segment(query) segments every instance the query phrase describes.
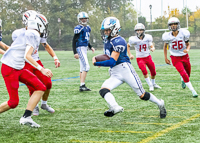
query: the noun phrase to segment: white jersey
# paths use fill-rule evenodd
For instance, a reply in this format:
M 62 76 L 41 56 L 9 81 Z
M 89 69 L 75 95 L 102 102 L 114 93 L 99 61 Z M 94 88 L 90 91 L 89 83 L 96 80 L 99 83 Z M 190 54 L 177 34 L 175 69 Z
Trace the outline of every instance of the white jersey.
M 188 53 L 184 53 L 183 50 L 185 50 L 187 48 L 185 42 L 189 40 L 190 34 L 190 32 L 188 30 L 184 29 L 179 29 L 179 32 L 177 36 L 176 37 L 172 35 L 172 30 L 171 32 L 167 32 L 162 35 L 162 38 L 164 42 L 169 44 L 169 48 L 171 55 L 176 56 L 183 56 L 187 54 Z
M 18 35 L 15 39 L 15 40 L 10 47 L 4 54 L 1 59 L 1 61 L 2 63 L 11 67 L 18 70 L 24 69 L 23 68 L 25 64 L 25 60 L 24 57 L 27 44 L 28 45 L 32 46 L 34 49 L 33 53 L 36 50 L 40 43 L 40 37 L 39 33 L 35 30 L 22 30 L 24 31 L 20 31 L 20 35 Z
M 129 44 L 132 48 L 134 45 L 136 52 L 136 58 L 141 58 L 146 57 L 150 55 L 150 52 L 149 47 L 154 44 L 152 44 L 153 39 L 151 35 L 147 34 L 145 34 L 144 38 L 142 40 L 140 39 L 136 36 L 131 36 L 129 39 Z
M 12 39 L 14 42 L 16 38 L 27 29 L 24 28 L 19 29 L 15 30 L 12 34 Z M 35 61 L 38 61 L 39 60 L 39 56 L 38 49 L 39 51 L 39 46 L 38 46 L 34 53 L 33 52 L 32 56 Z M 40 41 L 40 43 L 46 43 L 47 42 L 47 38 L 41 38 Z

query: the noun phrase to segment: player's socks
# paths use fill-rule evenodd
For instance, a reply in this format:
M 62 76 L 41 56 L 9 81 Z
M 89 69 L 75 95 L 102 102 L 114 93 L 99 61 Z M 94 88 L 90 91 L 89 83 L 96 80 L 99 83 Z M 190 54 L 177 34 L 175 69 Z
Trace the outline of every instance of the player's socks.
M 33 111 L 27 110 L 25 110 L 25 112 L 23 116 L 25 118 L 31 116 L 32 112 Z
M 155 83 L 155 79 L 151 79 L 152 84 L 154 85 Z
M 85 83 L 80 83 L 80 86 L 85 85 Z
M 190 81 L 186 83 L 185 83 L 188 88 L 192 91 L 194 91 L 194 89 Z
M 185 82 L 184 82 L 182 77 L 181 76 L 182 88 L 185 89 L 186 87 L 186 86 Z
M 149 86 L 149 87 L 153 86 L 148 76 L 147 78 L 145 78 L 146 81 Z
M 47 101 L 45 101 L 41 100 L 41 104 L 47 104 Z
M 158 105 L 159 106 L 163 105 L 162 104 L 161 100 L 160 100 L 151 93 L 150 92 L 150 96 L 149 100 L 154 103 Z
M 118 103 L 116 101 L 114 96 L 109 92 L 105 94 L 104 98 L 108 104 L 110 108 L 111 107 L 118 105 Z
M 192 93 L 194 98 L 197 97 L 198 97 L 198 95 L 194 89 L 190 81 L 186 83 L 185 83 L 187 87 L 191 90 Z

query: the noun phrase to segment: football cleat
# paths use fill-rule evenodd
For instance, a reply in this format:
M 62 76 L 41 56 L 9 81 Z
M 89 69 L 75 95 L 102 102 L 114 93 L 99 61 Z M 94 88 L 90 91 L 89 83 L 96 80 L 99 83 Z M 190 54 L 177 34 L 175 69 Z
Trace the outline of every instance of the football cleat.
M 33 121 L 30 115 L 29 117 L 23 118 L 25 117 L 21 117 L 20 120 L 20 124 L 23 125 L 27 125 L 33 127 L 39 128 L 40 126 L 40 125 Z
M 154 91 L 154 86 L 149 86 L 149 91 Z
M 109 110 L 105 111 L 104 114 L 105 116 L 110 117 L 114 116 L 116 114 L 124 111 L 124 108 L 118 105 L 116 105 L 114 106 L 109 108 Z
M 160 101 L 163 103 L 159 106 L 158 106 L 160 110 L 160 118 L 165 118 L 167 114 L 164 104 L 164 100 L 160 99 Z
M 161 87 L 159 85 L 155 84 L 153 85 L 155 89 L 161 89 Z
M 42 104 L 41 107 L 41 109 L 48 111 L 50 113 L 54 113 L 56 111 L 48 105 L 46 104 Z
M 185 89 L 186 87 L 186 85 L 184 81 L 182 81 L 182 88 Z
M 91 91 L 91 89 L 90 89 L 85 86 L 85 84 L 79 87 L 81 88 L 79 90 L 80 92 L 85 91 Z
M 38 116 L 39 114 L 39 107 L 37 105 L 34 109 L 32 114 L 35 116 Z
M 197 92 L 194 90 L 193 92 L 192 90 L 193 98 L 197 98 L 198 96 Z

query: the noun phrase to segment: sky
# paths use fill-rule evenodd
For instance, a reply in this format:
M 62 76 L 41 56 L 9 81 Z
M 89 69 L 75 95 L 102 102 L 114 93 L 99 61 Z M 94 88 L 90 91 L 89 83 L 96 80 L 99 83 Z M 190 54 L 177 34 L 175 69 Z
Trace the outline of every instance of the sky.
M 137 3 L 137 8 L 139 12 L 140 10 L 140 1 L 141 1 L 141 12 L 142 16 L 146 17 L 146 19 L 149 23 L 150 19 L 150 10 L 149 5 L 152 5 L 152 21 L 154 21 L 154 19 L 160 16 L 161 16 L 161 1 L 163 1 L 163 13 L 164 15 L 164 11 L 168 11 L 168 7 L 169 5 L 171 9 L 178 8 L 180 12 L 183 8 L 183 2 L 185 7 L 187 1 L 187 6 L 192 12 L 196 11 L 196 7 L 200 8 L 200 0 L 132 0 L 134 1 L 132 3 L 136 6 Z

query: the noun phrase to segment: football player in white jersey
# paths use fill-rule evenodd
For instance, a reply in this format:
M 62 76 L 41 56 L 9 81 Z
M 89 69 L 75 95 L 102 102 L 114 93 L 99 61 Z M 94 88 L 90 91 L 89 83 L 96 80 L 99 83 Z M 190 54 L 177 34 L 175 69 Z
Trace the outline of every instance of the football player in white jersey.
M 39 16 L 33 15 L 28 21 L 28 25 L 27 30 L 20 34 L 15 40 L 12 44 L 10 48 L 5 52 L 1 59 L 2 64 L 1 71 L 3 77 L 9 94 L 9 100 L 5 102 L 0 105 L 0 113 L 1 113 L 13 108 L 16 108 L 19 103 L 19 94 L 18 96 L 19 81 L 27 85 L 31 86 L 34 90 L 34 91 L 28 102 L 28 104 L 24 114 L 20 119 L 20 124 L 26 125 L 30 125 L 32 127 L 40 127 L 40 125 L 34 122 L 31 117 L 32 112 L 44 93 L 46 89 L 46 87 L 34 74 L 29 71 L 25 69 L 23 69 L 25 64 L 25 60 L 31 64 L 31 65 L 37 69 L 44 75 L 50 78 L 54 75 L 52 73 L 49 69 L 45 69 L 36 62 L 32 57 L 32 53 L 36 50 L 40 43 L 40 36 L 43 34 L 47 34 L 45 33 L 47 30 L 47 26 L 45 22 L 44 24 Z
M 136 51 L 136 57 L 138 66 L 141 70 L 147 83 L 149 86 L 149 91 L 153 91 L 154 89 L 155 88 L 160 89 L 161 87 L 155 83 L 155 79 L 156 73 L 155 65 L 150 54 L 150 50 L 153 52 L 155 49 L 153 43 L 152 44 L 153 39 L 151 35 L 147 34 L 145 34 L 145 27 L 142 23 L 138 23 L 137 25 L 136 23 L 134 30 L 136 34 L 136 36 L 131 36 L 129 39 L 129 43 L 127 44 L 127 48 L 130 59 L 133 59 L 134 57 L 131 53 L 129 48 L 134 46 Z M 146 67 L 146 65 L 149 69 L 151 74 L 151 81 L 150 81 Z
M 52 85 L 51 78 L 49 78 L 45 76 L 31 65 L 30 64 L 26 62 L 25 65 L 24 69 L 26 69 L 30 71 L 38 77 L 46 87 L 47 89 L 44 94 L 42 98 L 41 105 L 41 109 L 48 111 L 49 113 L 53 113 L 56 111 L 46 103 L 49 96 Z M 40 39 L 40 43 L 44 46 L 46 50 L 54 59 L 55 64 L 56 68 L 60 66 L 60 63 L 54 51 L 51 47 L 47 42 L 48 31 L 45 36 L 44 34 Z M 39 15 L 44 23 L 47 23 L 47 27 L 48 26 L 48 22 L 45 16 L 41 14 L 39 14 L 35 11 L 33 10 L 29 10 L 24 13 L 23 12 L 22 21 L 26 28 L 27 27 L 27 23 L 30 16 L 33 15 Z M 38 51 L 39 49 L 39 45 L 32 55 L 33 59 L 39 64 L 43 67 L 44 67 L 41 61 L 40 60 Z M 12 37 L 13 41 L 22 33 L 27 29 L 25 28 L 15 30 L 12 34 Z M 39 116 L 39 106 L 37 105 L 33 111 L 33 115 L 37 116 L 38 114 Z M 34 90 L 31 86 L 27 86 L 29 90 L 31 96 Z
M 110 58 L 111 59 L 100 62 L 96 62 L 96 61 L 95 57 L 92 58 L 94 66 L 101 66 L 110 67 L 110 78 L 105 81 L 102 86 L 100 91 L 99 92 L 101 96 L 105 99 L 109 106 L 109 110 L 104 113 L 105 116 L 110 117 L 111 117 L 120 112 L 123 112 L 123 107 L 119 106 L 111 92 L 114 89 L 125 82 L 131 87 L 140 98 L 142 100 L 146 101 L 148 100 L 158 105 L 158 106 L 160 110 L 160 118 L 165 118 L 167 114 L 164 104 L 164 101 L 162 100 L 157 99 L 152 93 L 147 92 L 143 89 L 142 84 L 130 61 L 129 57 L 127 55 L 127 44 L 124 38 L 118 35 L 118 33 L 121 29 L 120 24 L 118 19 L 114 17 L 109 17 L 105 19 L 104 19 L 101 25 L 101 33 L 102 37 L 104 40 L 104 50 L 105 54 L 109 56 Z
M 167 47 L 169 44 L 169 49 L 171 56 L 170 55 L 171 59 L 173 65 L 181 75 L 182 87 L 184 90 L 186 87 L 186 86 L 190 89 L 193 95 L 193 97 L 198 97 L 198 95 L 194 89 L 189 79 L 191 71 L 191 66 L 188 53 L 190 49 L 190 45 L 189 41 L 190 33 L 188 30 L 184 29 L 180 29 L 180 22 L 178 18 L 174 17 L 173 17 L 168 20 L 168 27 L 170 31 L 171 32 L 167 32 L 162 35 L 162 38 L 164 42 L 164 50 L 165 62 L 170 65 L 170 61 L 167 57 Z

